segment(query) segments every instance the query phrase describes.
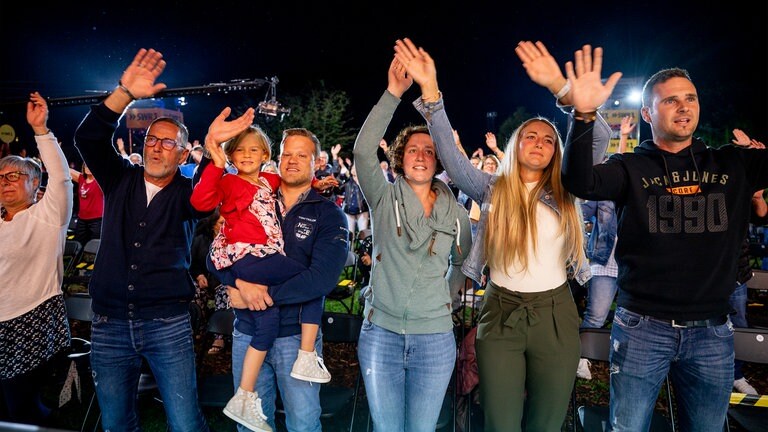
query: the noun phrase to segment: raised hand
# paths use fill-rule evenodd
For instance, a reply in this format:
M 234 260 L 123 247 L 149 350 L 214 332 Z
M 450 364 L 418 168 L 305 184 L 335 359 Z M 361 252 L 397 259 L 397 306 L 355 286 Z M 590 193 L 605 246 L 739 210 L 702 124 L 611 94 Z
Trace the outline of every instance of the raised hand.
M 118 137 L 120 138 L 116 138 L 116 144 L 118 149 L 121 154 L 127 156 L 127 152 L 126 151 L 124 142 L 123 138 Z
M 236 136 L 251 125 L 255 116 L 255 110 L 249 107 L 244 114 L 234 120 L 228 121 L 226 119 L 231 113 L 231 108 L 225 107 L 222 111 L 213 121 L 209 127 L 208 132 L 205 138 L 205 146 L 210 154 L 212 160 L 217 167 L 222 168 L 226 167 L 226 156 L 221 144 Z
M 125 70 L 120 78 L 120 82 L 130 93 L 135 99 L 139 99 L 152 96 L 166 88 L 166 84 L 155 82 L 166 66 L 166 63 L 161 53 L 153 49 L 148 49 L 141 48 L 132 61 Z
M 733 129 L 732 134 L 733 132 L 734 138 L 732 141 L 734 145 L 746 147 L 749 147 L 751 143 L 750 137 L 744 132 L 740 129 Z
M 247 128 L 252 125 L 255 114 L 254 108 L 249 108 L 239 117 L 230 121 L 225 120 L 231 113 L 231 108 L 225 107 L 222 111 L 214 120 L 209 127 L 206 139 L 213 139 L 217 144 L 221 144 L 234 137 Z
M 496 136 L 491 132 L 487 132 L 485 135 L 486 143 L 487 147 L 492 150 L 493 153 L 497 152 L 498 148 Z
M 575 67 L 572 61 L 566 62 L 566 74 L 571 83 L 571 102 L 577 112 L 585 113 L 594 112 L 607 100 L 621 77 L 621 72 L 614 72 L 603 85 L 601 78 L 601 73 L 603 58 L 603 51 L 601 47 L 594 48 L 594 57 L 591 45 L 584 45 L 582 49 L 575 51 Z
M 341 144 L 338 144 L 337 142 L 337 144 L 331 147 L 331 153 L 332 157 L 334 160 L 338 158 L 339 153 L 341 149 Z
M 634 125 L 631 121 L 631 117 L 628 115 L 623 117 L 622 116 L 620 127 L 620 133 L 621 135 L 628 136 L 636 126 L 636 122 Z
M 566 83 L 566 79 L 556 61 L 542 42 L 520 41 L 514 51 L 520 59 L 525 70 L 529 77 L 533 82 L 549 89 L 553 94 L 558 92 Z
M 387 153 L 389 149 L 389 147 L 385 139 L 382 138 L 380 141 L 379 146 L 385 153 Z
M 392 94 L 398 98 L 402 98 L 402 96 L 410 87 L 413 83 L 413 78 L 407 74 L 404 66 L 394 57 L 388 70 L 388 85 L 387 90 Z
M 421 87 L 422 93 L 422 98 L 426 101 L 437 101 L 439 98 L 439 91 L 437 83 L 435 63 L 429 54 L 422 48 L 418 47 L 408 38 L 396 41 L 395 50 L 395 58 L 404 66 L 407 73 Z
M 41 96 L 39 92 L 34 92 L 30 94 L 30 99 L 27 103 L 26 119 L 30 126 L 32 127 L 36 134 L 43 134 L 48 132 L 47 123 L 49 111 L 46 100 Z

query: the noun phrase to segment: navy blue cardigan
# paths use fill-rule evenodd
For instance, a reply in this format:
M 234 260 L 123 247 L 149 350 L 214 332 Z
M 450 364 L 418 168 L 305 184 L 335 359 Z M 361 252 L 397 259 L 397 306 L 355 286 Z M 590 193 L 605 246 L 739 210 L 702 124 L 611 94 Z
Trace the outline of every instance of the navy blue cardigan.
M 113 112 L 101 103 L 93 106 L 75 132 L 75 145 L 104 192 L 104 210 L 101 241 L 89 287 L 95 313 L 120 319 L 145 319 L 166 318 L 188 312 L 194 292 L 194 286 L 188 271 L 191 259 L 190 252 L 195 226 L 199 218 L 205 215 L 195 211 L 189 202 L 194 182 L 177 172 L 173 180 L 156 195 L 148 207 L 143 167 L 131 164 L 117 153 L 112 144 L 112 137 L 122 114 Z

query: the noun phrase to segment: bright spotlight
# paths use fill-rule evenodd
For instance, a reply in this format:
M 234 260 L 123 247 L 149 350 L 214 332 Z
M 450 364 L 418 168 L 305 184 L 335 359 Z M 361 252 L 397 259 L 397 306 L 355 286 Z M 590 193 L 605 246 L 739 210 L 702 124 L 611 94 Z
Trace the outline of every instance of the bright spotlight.
M 640 103 L 641 101 L 642 95 L 642 91 L 636 89 L 631 91 L 630 92 L 627 98 L 629 102 L 636 103 Z

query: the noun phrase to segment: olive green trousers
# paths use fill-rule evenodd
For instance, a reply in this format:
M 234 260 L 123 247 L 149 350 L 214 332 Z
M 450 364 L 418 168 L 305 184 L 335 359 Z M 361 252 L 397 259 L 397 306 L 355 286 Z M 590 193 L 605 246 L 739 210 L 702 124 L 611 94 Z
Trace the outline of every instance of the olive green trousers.
M 552 290 L 532 293 L 511 291 L 489 282 L 484 297 L 484 306 L 481 310 L 476 341 L 476 352 L 479 370 L 481 402 L 485 419 L 484 431 L 509 432 L 525 430 L 539 432 L 560 431 L 566 415 L 580 355 L 579 324 L 578 312 L 567 282 Z

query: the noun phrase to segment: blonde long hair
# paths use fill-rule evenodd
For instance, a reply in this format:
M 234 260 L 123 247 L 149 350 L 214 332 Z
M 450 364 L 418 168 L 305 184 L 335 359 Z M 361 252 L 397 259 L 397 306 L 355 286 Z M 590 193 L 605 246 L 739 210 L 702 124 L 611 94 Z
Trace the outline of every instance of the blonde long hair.
M 586 262 L 582 230 L 582 215 L 573 195 L 566 191 L 561 182 L 561 169 L 563 149 L 562 138 L 553 123 L 543 117 L 535 117 L 526 121 L 515 130 L 509 140 L 498 171 L 499 176 L 493 188 L 491 199 L 492 206 L 488 218 L 488 228 L 485 235 L 485 247 L 489 267 L 505 271 L 518 262 L 522 265 L 522 271 L 527 271 L 529 263 L 527 253 L 530 233 L 534 254 L 537 249 L 536 241 L 537 237 L 536 208 L 539 201 L 538 197 L 542 190 L 550 190 L 560 212 L 560 230 L 565 237 L 564 257 L 567 264 L 572 264 L 578 269 Z M 552 128 L 556 138 L 555 151 L 549 165 L 544 169 L 541 179 L 535 187 L 529 192 L 521 178 L 521 170 L 518 158 L 518 143 L 522 137 L 521 132 L 530 124 L 537 121 L 544 123 Z

